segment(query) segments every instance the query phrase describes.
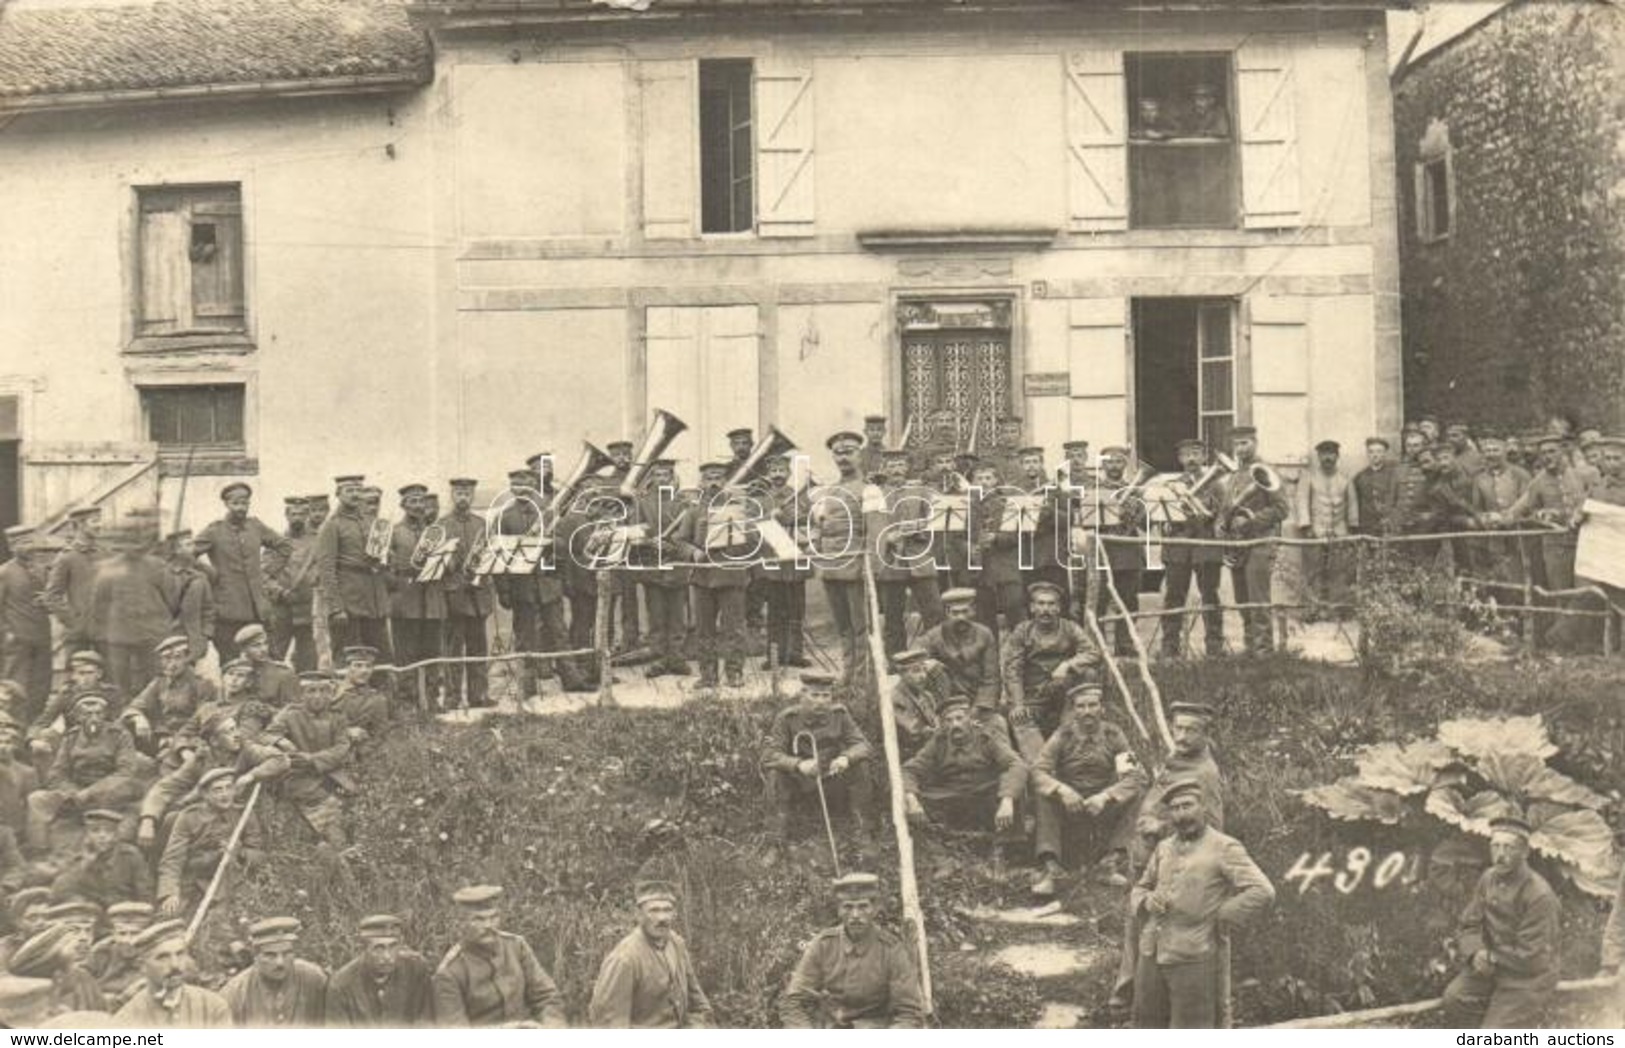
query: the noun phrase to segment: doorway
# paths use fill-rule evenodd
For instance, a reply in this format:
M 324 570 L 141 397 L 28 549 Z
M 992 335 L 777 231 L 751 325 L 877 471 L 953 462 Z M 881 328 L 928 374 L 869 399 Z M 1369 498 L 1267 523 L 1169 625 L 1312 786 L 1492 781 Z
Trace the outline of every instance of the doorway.
M 1177 470 L 1176 446 L 1182 439 L 1200 438 L 1212 449 L 1223 449 L 1235 417 L 1235 306 L 1233 300 L 1202 298 L 1135 298 L 1132 303 L 1135 385 L 1136 452 L 1141 460 L 1164 472 Z
M 913 420 L 913 438 L 920 442 L 932 441 L 960 448 L 970 447 L 973 429 L 977 435 L 976 444 L 985 449 L 995 444 L 999 421 L 1012 416 L 1012 372 L 1010 300 L 998 299 L 986 301 L 904 301 L 899 308 L 902 342 L 904 420 Z
M 21 466 L 20 398 L 15 396 L 0 396 L 0 531 L 21 522 Z M 10 555 L 4 536 L 0 533 L 0 559 L 7 559 Z

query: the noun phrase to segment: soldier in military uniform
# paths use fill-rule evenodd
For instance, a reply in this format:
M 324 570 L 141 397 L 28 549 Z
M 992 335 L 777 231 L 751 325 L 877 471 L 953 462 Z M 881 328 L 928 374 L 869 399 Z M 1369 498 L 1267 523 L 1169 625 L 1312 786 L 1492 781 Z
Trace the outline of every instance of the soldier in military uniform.
M 488 654 L 487 621 L 495 605 L 492 584 L 475 573 L 474 559 L 479 548 L 485 544 L 486 520 L 471 509 L 477 482 L 474 478 L 461 477 L 450 480 L 452 511 L 436 521 L 458 544 L 453 567 L 449 566 L 438 585 L 443 594 L 445 621 L 445 654 L 454 657 L 483 657 Z M 459 682 L 469 707 L 490 706 L 486 666 L 482 664 L 449 667 L 447 681 L 453 695 L 457 695 Z
M 102 512 L 99 506 L 88 506 L 69 511 L 68 518 L 74 529 L 67 548 L 57 555 L 49 570 L 44 598 L 46 606 L 64 626 L 64 647 L 67 654 L 94 649 L 96 643 L 91 627 L 92 595 L 97 566 L 102 554 L 97 541 Z
M 563 611 L 563 588 L 559 570 L 539 570 L 532 573 L 505 573 L 494 575 L 488 582 L 494 586 L 496 601 L 512 615 L 513 649 L 518 652 L 535 653 L 565 649 L 567 631 Z M 551 496 L 541 494 L 539 474 L 528 468 L 509 472 L 510 493 L 515 497 L 502 511 L 498 521 L 500 534 L 506 537 L 540 534 L 540 515 Z M 525 697 L 537 694 L 538 666 L 542 666 L 545 675 L 546 665 L 527 659 L 517 664 L 520 694 Z M 567 663 L 560 667 L 566 674 L 571 670 Z
M 231 1011 L 222 998 L 211 991 L 187 984 L 186 976 L 193 963 L 187 953 L 189 940 L 186 924 L 179 920 L 163 920 L 152 925 L 138 936 L 132 945 L 140 957 L 143 978 L 136 993 L 113 1017 L 116 1027 L 132 1029 L 165 1028 L 225 1028 L 231 1025 Z
M 80 897 L 104 907 L 116 902 L 149 900 L 154 892 L 147 859 L 133 843 L 120 840 L 118 834 L 125 817 L 121 812 L 104 809 L 91 809 L 81 813 L 84 835 L 79 854 L 73 857 L 53 882 L 53 892 L 59 897 Z
M 21 720 L 36 717 L 47 701 L 52 684 L 51 623 L 45 596 L 50 563 L 47 543 L 29 527 L 7 528 L 6 533 L 13 558 L 0 566 L 0 663 L 0 678 L 12 680 L 24 688 L 29 708 L 15 712 Z
M 612 949 L 600 966 L 589 1006 L 590 1024 L 598 1028 L 641 1029 L 699 1029 L 712 1027 L 710 1003 L 701 987 L 684 939 L 675 931 L 677 894 L 674 886 L 664 881 L 646 881 L 634 887 L 639 924 Z
M 56 727 L 57 720 L 65 718 L 73 703 L 80 695 L 97 693 L 107 701 L 109 708 L 122 708 L 124 700 L 105 678 L 105 659 L 92 649 L 81 649 L 68 656 L 68 680 L 47 702 L 45 708 L 27 728 L 28 742 L 36 754 L 48 757 L 53 751 L 63 732 Z M 13 718 L 20 718 L 22 710 L 11 711 Z
M 356 744 L 366 733 L 349 725 L 344 716 L 334 705 L 335 691 L 332 675 L 318 672 L 301 677 L 302 695 L 300 702 L 277 713 L 266 733 L 289 756 L 290 766 L 281 788 L 281 797 L 298 808 L 307 823 L 329 847 L 344 848 L 348 841 L 342 825 L 343 809 L 338 795 L 352 787 L 349 768 L 353 764 Z
M 161 917 L 172 918 L 187 912 L 200 901 L 215 873 L 244 810 L 235 799 L 235 777 L 229 767 L 216 767 L 201 775 L 197 787 L 202 803 L 186 808 L 176 819 L 158 864 L 156 894 Z M 258 864 L 264 858 L 264 842 L 258 819 L 250 818 L 244 826 L 234 858 L 239 867 L 246 870 Z
M 253 952 L 253 964 L 227 981 L 221 990 L 236 1026 L 244 1028 L 282 1027 L 309 1028 L 321 1026 L 326 1014 L 327 973 L 318 965 L 295 956 L 302 923 L 295 917 L 272 917 L 253 922 L 248 929 L 249 944 Z
M 1224 654 L 1224 625 L 1220 594 L 1222 551 L 1215 546 L 1190 546 L 1166 543 L 1161 547 L 1165 574 L 1164 609 L 1169 610 L 1184 608 L 1193 577 L 1201 606 L 1206 654 L 1211 657 Z M 1206 513 L 1188 512 L 1185 519 L 1168 524 L 1165 534 L 1171 538 L 1208 540 L 1213 538 L 1213 524 L 1220 510 L 1221 496 L 1219 485 L 1209 484 L 1207 489 L 1191 497 Z M 1176 452 L 1184 482 L 1191 486 L 1207 467 L 1208 448 L 1200 440 L 1186 439 L 1178 442 Z M 1178 658 L 1183 654 L 1186 617 L 1164 622 L 1162 637 L 1162 652 L 1166 658 Z
M 1022 576 L 1026 586 L 1038 581 L 1047 581 L 1061 588 L 1064 605 L 1070 606 L 1070 583 L 1062 541 L 1068 517 L 1065 509 L 1069 494 L 1058 488 L 1055 477 L 1046 468 L 1043 447 L 1029 446 L 1019 449 L 1017 461 L 1021 474 L 1019 485 L 1025 494 L 1039 499 L 1039 508 L 1031 530 L 1020 532 Z
M 1146 506 L 1131 488 L 1132 479 L 1125 475 L 1131 452 L 1127 447 L 1114 446 L 1102 449 L 1098 487 L 1098 504 L 1105 518 L 1098 523 L 1099 535 L 1143 540 L 1146 518 Z M 1110 591 L 1114 589 L 1129 613 L 1139 611 L 1139 590 L 1145 559 L 1143 542 L 1102 542 L 1110 586 L 1105 578 L 1098 579 L 1095 615 L 1118 614 L 1117 604 Z M 1120 619 L 1115 625 L 1115 651 L 1118 657 L 1130 657 L 1135 653 L 1130 633 L 1135 627 L 1134 622 Z
M 1618 506 L 1625 506 L 1625 438 L 1603 437 L 1596 442 L 1600 467 L 1600 478 L 1587 497 L 1601 503 Z M 1625 588 L 1598 582 L 1609 596 L 1610 602 L 1618 606 L 1625 606 Z
M 374 681 L 377 665 L 378 651 L 366 646 L 353 646 L 342 653 L 344 670 L 335 692 L 333 707 L 348 727 L 361 729 L 364 734 L 358 737 L 352 735 L 352 740 L 357 747 L 371 740 L 381 739 L 388 731 L 392 710 L 388 693 L 377 687 Z
M 884 469 L 883 453 L 887 444 L 888 422 L 886 416 L 877 414 L 866 415 L 863 421 L 863 433 L 860 439 L 862 445 L 859 463 L 860 475 L 865 480 L 876 481 Z
M 1033 786 L 1038 805 L 1036 854 L 1044 870 L 1034 889 L 1036 896 L 1054 895 L 1057 881 L 1080 863 L 1095 864 L 1094 879 L 1111 887 L 1125 887 L 1130 882 L 1121 870 L 1124 847 L 1121 830 L 1126 821 L 1131 828 L 1133 812 L 1147 782 L 1124 732 L 1104 716 L 1101 684 L 1092 682 L 1075 686 L 1067 695 L 1072 710 L 1066 721 L 1045 744 L 1033 767 Z
M 291 556 L 291 547 L 288 538 L 249 514 L 253 491 L 249 484 L 240 481 L 227 484 L 220 496 L 226 508 L 226 515 L 203 529 L 193 541 L 197 555 L 208 559 L 214 570 L 217 606 L 215 621 L 215 646 L 221 662 L 236 658 L 237 650 L 233 638 L 242 627 L 251 623 L 265 623 L 272 618 L 273 603 L 266 591 L 262 562 L 262 550 L 270 550 L 281 557 Z
M 1030 617 L 1015 627 L 1005 639 L 1000 657 L 1005 702 L 1018 750 L 1028 762 L 1036 760 L 1044 742 L 1060 724 L 1067 710 L 1066 695 L 1072 685 L 1098 677 L 1102 657 L 1082 626 L 1063 615 L 1063 592 L 1050 582 L 1038 582 L 1029 587 Z
M 139 935 L 152 924 L 155 913 L 154 905 L 145 901 L 125 901 L 112 904 L 105 909 L 110 934 L 92 945 L 85 968 L 96 980 L 110 1005 L 116 1008 L 126 1001 L 141 981 L 140 959 L 134 944 Z
M 360 478 L 344 477 L 338 489 L 340 511 L 323 524 L 316 538 L 317 582 L 328 613 L 330 640 L 336 650 L 354 644 L 366 644 L 382 651 L 389 651 L 387 622 L 389 600 L 384 563 L 366 553 L 372 518 L 364 502 Z
M 46 927 L 44 915 L 50 905 L 51 891 L 48 887 L 35 886 L 20 889 L 13 893 L 6 904 L 12 932 L 0 940 L 0 965 L 5 965 L 18 947 Z
M 195 544 L 191 531 L 182 529 L 171 533 L 162 544 L 162 554 L 173 577 L 175 592 L 173 629 L 188 638 L 188 658 L 196 666 L 208 653 L 211 639 L 217 632 L 215 587 L 210 569 L 200 564 L 195 553 Z
M 76 700 L 69 717 L 70 725 L 44 778 L 43 786 L 28 796 L 27 839 L 30 849 L 38 854 L 50 851 L 50 825 L 65 810 L 84 811 L 93 808 L 113 808 L 134 802 L 142 793 L 142 778 L 151 763 L 137 751 L 134 741 L 122 725 L 107 723 L 107 700 L 98 694 L 83 694 Z
M 325 1026 L 341 1028 L 412 1028 L 432 1025 L 434 1000 L 433 971 L 422 955 L 404 945 L 404 923 L 397 915 L 381 914 L 364 917 L 356 927 L 361 951 L 333 974 L 326 988 Z
M 254 684 L 253 697 L 275 708 L 281 708 L 297 700 L 299 694 L 298 675 L 293 669 L 271 658 L 270 634 L 265 627 L 257 623 L 243 627 L 234 638 L 235 646 L 252 670 Z
M 287 755 L 274 747 L 246 737 L 238 719 L 242 712 L 221 708 L 204 713 L 196 730 L 197 738 L 177 742 L 178 766 L 164 775 L 148 789 L 140 804 L 137 841 L 145 847 L 158 840 L 158 829 L 167 814 L 198 803 L 202 798 L 204 777 L 217 768 L 233 773 L 235 790 L 244 797 L 255 782 L 269 782 L 286 775 L 291 763 Z
M 1282 522 L 1290 515 L 1290 508 L 1283 490 L 1256 495 L 1245 506 L 1237 502 L 1251 485 L 1251 467 L 1258 463 L 1257 429 L 1248 426 L 1233 428 L 1229 434 L 1232 454 L 1238 469 L 1224 479 L 1221 518 L 1225 538 L 1249 540 L 1279 535 Z M 1233 548 L 1231 578 L 1234 598 L 1238 604 L 1268 604 L 1272 601 L 1271 580 L 1275 558 L 1275 546 L 1266 544 Z M 1260 607 L 1242 612 L 1246 648 L 1252 655 L 1274 651 L 1270 610 Z
M 1479 437 L 1483 464 L 1473 479 L 1473 503 L 1476 514 L 1475 526 L 1491 531 L 1510 524 L 1507 514 L 1530 484 L 1531 476 L 1526 470 L 1507 461 L 1507 439 L 1500 433 L 1485 432 Z M 1488 538 L 1474 544 L 1477 555 L 1475 573 L 1486 579 L 1521 585 L 1527 577 L 1521 547 L 1516 540 Z
M 1584 503 L 1595 485 L 1589 474 L 1571 466 L 1557 437 L 1547 436 L 1540 440 L 1541 468 L 1532 478 L 1526 491 L 1508 511 L 1510 519 L 1546 525 L 1553 530 L 1541 537 L 1539 550 L 1543 567 L 1546 588 L 1553 590 L 1571 589 L 1575 584 L 1574 568 L 1578 544 L 1578 526 Z M 1565 647 L 1577 640 L 1581 631 L 1575 621 L 1560 619 L 1544 627 L 1545 639 Z M 1560 607 L 1564 598 L 1553 598 Z
M 286 556 L 267 549 L 263 558 L 265 591 L 272 604 L 271 616 L 267 624 L 271 637 L 271 648 L 277 659 L 289 659 L 298 673 L 316 669 L 317 657 L 313 630 L 314 554 L 315 530 L 308 526 L 309 502 L 306 497 L 290 496 L 284 499 L 286 527 L 284 533 L 288 546 Z
M 104 536 L 113 554 L 98 561 L 92 589 L 89 620 L 91 634 L 107 660 L 111 679 L 121 695 L 134 695 L 147 685 L 154 673 L 153 646 L 171 633 L 179 596 L 176 578 L 164 562 L 149 552 L 156 537 L 152 524 L 136 519 L 139 515 L 132 511 L 130 526 Z
M 968 528 L 972 584 L 977 592 L 977 619 L 996 637 L 1015 629 L 1027 615 L 1019 562 L 1019 533 L 1002 529 L 1005 512 L 1005 498 L 997 468 L 988 462 L 979 462 L 971 469 L 972 484 L 977 496 L 970 506 Z
M 629 551 L 637 579 L 641 582 L 648 613 L 648 639 L 656 657 L 646 671 L 649 678 L 672 674 L 686 676 L 692 671 L 682 654 L 686 631 L 684 617 L 690 572 L 683 552 L 672 538 L 684 522 L 683 517 L 694 510 L 676 496 L 674 459 L 658 459 L 650 465 L 647 487 L 634 498 L 635 521 L 647 529 L 649 537 Z
M 945 621 L 922 634 L 916 643 L 918 649 L 945 669 L 952 683 L 952 691 L 972 698 L 974 715 L 979 719 L 998 714 L 1002 689 L 998 642 L 992 630 L 974 620 L 974 608 L 977 596 L 975 589 L 957 588 L 942 594 Z
M 561 1028 L 565 1025 L 562 995 L 528 943 L 520 936 L 502 931 L 499 904 L 504 890 L 495 886 L 473 886 L 460 889 L 452 895 L 462 913 L 463 925 L 460 941 L 449 950 L 434 973 L 435 1018 L 438 1025 L 456 1027 Z
M 1530 825 L 1519 817 L 1504 817 L 1491 821 L 1491 865 L 1480 877 L 1459 922 L 1457 950 L 1465 965 L 1445 990 L 1442 1007 L 1446 1025 L 1453 1028 L 1524 1029 L 1540 1026 L 1558 983 L 1561 934 L 1561 904 L 1547 880 L 1528 866 Z
M 642 642 L 641 618 L 636 574 L 623 567 L 611 568 L 613 603 L 611 622 L 620 622 L 620 635 L 613 648 L 618 652 L 631 652 L 637 650 Z M 606 445 L 604 449 L 614 463 L 609 475 L 613 487 L 618 487 L 629 474 L 634 463 L 635 447 L 631 441 L 619 440 Z
M 863 437 L 846 430 L 835 434 L 826 441 L 840 476 L 837 482 L 814 490 L 808 517 L 817 534 L 815 565 L 821 578 L 837 630 L 843 641 L 844 656 L 841 685 L 850 686 L 859 667 L 867 663 L 868 602 L 866 593 L 864 559 L 876 544 L 884 519 L 884 496 L 878 487 L 868 482 L 859 472 Z
M 1397 500 L 1397 468 L 1390 460 L 1391 442 L 1384 436 L 1371 436 L 1366 439 L 1367 466 L 1354 475 L 1353 482 L 1356 503 L 1360 509 L 1356 533 L 1377 536 L 1389 534 Z
M 162 760 L 167 757 L 169 740 L 183 730 L 199 709 L 218 702 L 218 692 L 214 684 L 199 675 L 190 661 L 189 642 L 185 636 L 177 635 L 163 639 L 155 648 L 160 674 L 128 704 L 120 718 L 121 722 L 127 724 L 139 749 Z
M 924 744 L 939 727 L 939 710 L 944 702 L 956 694 L 949 676 L 943 666 L 920 649 L 909 649 L 897 653 L 892 659 L 898 678 L 891 695 L 900 750 L 909 757 Z
M 892 933 L 874 924 L 878 907 L 879 879 L 871 873 L 849 873 L 834 882 L 841 923 L 818 934 L 804 951 L 780 1000 L 781 1021 L 786 1029 L 918 1029 L 924 1026 L 924 1009 L 917 971 L 906 945 Z
M 412 563 L 423 533 L 434 521 L 425 515 L 423 498 L 428 492 L 426 484 L 414 483 L 399 488 L 403 515 L 392 531 L 389 557 L 390 625 L 396 660 L 402 667 L 440 656 L 446 614 L 443 588 L 437 583 L 416 581 L 420 566 Z M 439 666 L 427 667 L 426 679 L 430 694 L 438 692 Z
M 901 448 L 883 451 L 882 489 L 886 508 L 883 530 L 877 537 L 877 553 L 874 569 L 883 624 L 883 644 L 889 658 L 907 644 L 905 614 L 910 597 L 922 621 L 922 630 L 934 627 L 943 620 L 936 561 L 932 557 L 933 540 L 928 525 L 932 512 L 929 488 L 909 478 L 909 454 Z
M 804 625 L 806 605 L 806 581 L 812 575 L 810 567 L 800 567 L 792 560 L 772 560 L 761 563 L 754 569 L 767 606 L 768 659 L 763 668 L 771 668 L 774 659 L 780 667 L 804 668 L 810 665 L 804 654 Z M 807 503 L 803 494 L 789 485 L 794 451 L 770 460 L 764 465 L 765 489 L 759 499 L 763 509 L 794 538 L 807 517 Z
M 718 658 L 722 661 L 727 685 L 735 687 L 743 685 L 743 661 L 745 654 L 744 615 L 745 592 L 750 578 L 749 558 L 753 556 L 756 540 L 738 523 L 725 523 L 731 517 L 740 523 L 745 519 L 742 499 L 723 486 L 728 477 L 729 463 L 709 462 L 701 466 L 702 491 L 700 504 L 678 527 L 673 541 L 680 554 L 694 563 L 690 571 L 691 597 L 697 628 L 700 660 L 699 687 L 716 687 Z M 723 534 L 732 534 L 737 541 L 728 541 Z
M 1134 984 L 1134 1020 L 1137 1028 L 1215 1028 L 1220 1017 L 1219 970 L 1222 960 L 1221 938 L 1257 918 L 1274 901 L 1274 887 L 1239 842 L 1206 824 L 1200 783 L 1186 779 L 1170 784 L 1161 800 L 1175 832 L 1161 842 L 1130 896 L 1130 907 L 1141 918 L 1138 964 Z
M 48 980 L 51 984 L 45 1013 L 50 1016 L 84 1012 L 105 1012 L 106 1002 L 98 982 L 83 968 L 81 941 L 85 933 L 64 923 L 47 927 L 22 944 L 9 959 L 9 974 L 22 980 Z
M 787 841 L 797 808 L 816 804 L 819 779 L 822 783 L 832 817 L 844 810 L 864 847 L 870 847 L 866 819 L 870 801 L 869 764 L 875 752 L 845 705 L 831 701 L 836 678 L 827 672 L 808 670 L 801 673 L 801 701 L 778 711 L 763 743 L 761 763 L 769 778 L 769 796 L 773 809 L 774 851 L 781 850 Z
M 907 816 L 918 824 L 933 823 L 955 829 L 991 831 L 998 835 L 996 856 L 1013 831 L 1019 837 L 1022 825 L 1016 809 L 1026 794 L 1029 769 L 1004 737 L 974 722 L 969 698 L 951 694 L 938 704 L 939 728 L 901 769 Z

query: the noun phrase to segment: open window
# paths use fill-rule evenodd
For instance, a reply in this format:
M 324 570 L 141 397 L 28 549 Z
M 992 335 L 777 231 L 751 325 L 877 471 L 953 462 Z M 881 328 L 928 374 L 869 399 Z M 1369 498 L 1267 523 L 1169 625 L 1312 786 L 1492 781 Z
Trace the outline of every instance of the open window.
M 699 64 L 701 185 L 701 220 L 703 233 L 736 233 L 752 231 L 754 224 L 752 62 L 748 59 L 702 60 Z
M 1133 301 L 1132 316 L 1135 365 L 1136 444 L 1142 459 L 1168 471 L 1177 468 L 1176 444 L 1181 440 L 1197 437 L 1213 448 L 1223 449 L 1235 421 L 1235 302 L 1227 299 L 1187 298 L 1138 298 Z
M 1227 53 L 1129 53 L 1124 56 L 1127 87 L 1130 223 L 1133 228 L 1235 228 L 1239 222 L 1239 187 L 1232 63 Z

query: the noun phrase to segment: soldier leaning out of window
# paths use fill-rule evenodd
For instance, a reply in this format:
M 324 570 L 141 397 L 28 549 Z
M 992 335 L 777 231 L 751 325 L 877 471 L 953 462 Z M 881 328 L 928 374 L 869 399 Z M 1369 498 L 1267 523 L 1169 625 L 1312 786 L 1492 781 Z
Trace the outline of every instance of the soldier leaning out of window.
M 1153 97 L 1142 97 L 1137 100 L 1130 133 L 1132 138 L 1148 140 L 1159 140 L 1167 138 L 1175 133 L 1175 128 L 1169 114 L 1159 98 Z
M 1231 135 L 1230 121 L 1226 109 L 1219 99 L 1217 89 L 1213 84 L 1199 83 L 1193 86 L 1186 110 L 1183 114 L 1179 134 L 1190 137 L 1227 138 Z

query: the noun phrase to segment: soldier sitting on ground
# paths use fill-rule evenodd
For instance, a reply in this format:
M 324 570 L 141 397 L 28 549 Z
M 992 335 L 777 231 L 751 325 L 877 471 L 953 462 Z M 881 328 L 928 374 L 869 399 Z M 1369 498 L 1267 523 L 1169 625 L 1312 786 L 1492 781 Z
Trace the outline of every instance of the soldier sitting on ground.
M 217 703 L 218 697 L 215 686 L 197 674 L 190 660 L 188 638 L 177 635 L 166 638 L 155 647 L 160 672 L 131 702 L 121 715 L 121 721 L 128 725 L 140 749 L 161 759 L 168 755 L 168 741 L 183 729 L 200 707 Z
M 133 945 L 141 959 L 143 977 L 138 990 L 114 1017 L 116 1027 L 132 1029 L 163 1028 L 228 1028 L 231 1023 L 231 1014 L 223 999 L 213 992 L 186 983 L 186 975 L 191 965 L 186 924 L 178 920 L 165 920 L 152 925 L 138 937 Z
M 327 974 L 320 966 L 295 956 L 302 922 L 292 917 L 271 917 L 256 922 L 247 929 L 253 956 L 253 964 L 231 978 L 221 989 L 236 1026 L 246 1028 L 277 1027 L 309 1028 L 321 1026 L 326 1013 Z
M 404 922 L 398 917 L 388 914 L 365 917 L 356 928 L 362 951 L 337 971 L 328 984 L 326 996 L 326 1026 L 333 1027 L 366 1028 L 404 1028 L 433 1025 L 433 971 L 421 954 L 406 947 L 403 942 Z
M 58 897 L 79 896 L 104 907 L 117 902 L 150 900 L 153 893 L 153 881 L 147 859 L 135 845 L 118 837 L 125 818 L 121 812 L 102 809 L 92 809 L 82 814 L 84 834 L 80 852 L 55 879 L 53 890 Z
M 762 764 L 769 776 L 769 796 L 773 809 L 773 844 L 767 860 L 774 864 L 789 840 L 791 824 L 797 809 L 817 805 L 820 781 L 832 818 L 843 811 L 849 818 L 864 850 L 873 849 L 865 821 L 872 794 L 867 771 L 874 751 L 846 707 L 831 700 L 836 677 L 830 673 L 809 670 L 801 673 L 801 700 L 777 713 L 762 746 Z
M 924 1025 L 923 1001 L 916 968 L 905 944 L 892 933 L 875 925 L 879 880 L 873 873 L 849 873 L 834 882 L 841 924 L 820 932 L 803 952 L 780 1000 L 781 1021 L 786 1029 L 918 1029 Z
M 949 676 L 953 691 L 971 698 L 975 719 L 985 724 L 1004 720 L 998 711 L 1001 691 L 1001 679 L 998 641 L 991 629 L 975 621 L 976 590 L 969 588 L 954 588 L 941 595 L 946 621 L 924 633 L 916 643 L 916 648 L 941 665 Z
M 301 674 L 302 697 L 299 703 L 278 713 L 266 733 L 289 756 L 290 766 L 281 788 L 282 797 L 297 807 L 307 823 L 329 847 L 345 848 L 347 840 L 342 824 L 342 806 L 338 796 L 352 786 L 348 771 L 354 756 L 354 745 L 364 734 L 347 724 L 342 714 L 332 707 L 334 687 L 330 673 Z
M 275 708 L 282 708 L 298 700 L 299 694 L 297 673 L 290 667 L 271 659 L 269 635 L 265 627 L 257 623 L 251 623 L 237 631 L 234 640 L 242 658 L 246 659 L 253 672 L 256 691 L 255 697 Z
M 1039 896 L 1055 895 L 1056 881 L 1075 865 L 1067 859 L 1098 864 L 1095 873 L 1098 882 L 1114 887 L 1127 887 L 1121 832 L 1147 782 L 1122 729 L 1104 718 L 1101 685 L 1090 682 L 1076 687 L 1067 695 L 1073 709 L 1066 722 L 1046 743 L 1033 769 L 1034 792 L 1038 795 L 1037 856 L 1044 868 L 1033 890 Z
M 950 829 L 992 831 L 998 835 L 996 858 L 1012 832 L 1019 836 L 1023 827 L 1016 810 L 1026 791 L 1030 770 L 1005 739 L 973 722 L 970 699 L 957 695 L 946 698 L 939 707 L 942 724 L 913 758 L 902 767 L 906 811 L 912 822 L 932 822 Z
M 55 1016 L 70 1012 L 105 1012 L 106 1002 L 98 982 L 82 966 L 76 941 L 84 933 L 68 924 L 56 924 L 48 927 L 36 934 L 21 946 L 10 959 L 10 974 L 22 979 L 46 979 L 53 983 L 46 1015 Z
M 44 915 L 50 905 L 51 893 L 49 888 L 42 886 L 34 886 L 18 890 L 10 898 L 7 905 L 12 932 L 0 940 L 0 967 L 5 967 L 16 949 L 46 926 Z
M 195 737 L 176 742 L 179 765 L 152 785 L 142 800 L 137 838 L 142 845 L 149 846 L 157 839 L 157 832 L 166 815 L 200 802 L 202 778 L 213 769 L 222 768 L 233 773 L 238 795 L 244 797 L 256 782 L 267 782 L 286 775 L 292 765 L 290 757 L 275 747 L 246 739 L 238 721 L 239 713 L 217 709 L 198 726 Z
M 151 903 L 143 901 L 126 901 L 112 904 L 105 911 L 110 931 L 108 936 L 94 943 L 90 950 L 86 968 L 96 979 L 110 1006 L 116 1008 L 126 1002 L 140 982 L 140 959 L 134 946 L 137 937 L 151 924 L 156 911 Z
M 684 940 L 675 930 L 677 893 L 675 887 L 666 882 L 652 881 L 636 885 L 635 894 L 638 910 L 638 926 L 618 943 L 600 965 L 589 1008 L 590 1022 L 597 1028 L 644 1029 L 711 1028 L 711 1006 L 701 987 Z
M 235 779 L 230 768 L 218 767 L 204 773 L 197 786 L 203 803 L 184 809 L 176 819 L 157 867 L 157 894 L 160 914 L 167 919 L 187 912 L 200 900 L 222 859 L 236 826 L 242 819 L 244 808 L 235 801 Z M 258 820 L 250 817 L 245 823 L 233 861 L 241 868 L 248 869 L 260 862 L 264 854 L 263 840 Z
M 381 739 L 387 731 L 391 709 L 388 695 L 373 684 L 378 654 L 376 649 L 365 646 L 353 646 L 343 650 L 344 674 L 335 694 L 334 708 L 349 727 L 361 729 L 365 734 L 358 742 Z
M 68 657 L 68 682 L 50 697 L 40 715 L 28 726 L 27 735 L 30 747 L 34 752 L 48 755 L 53 752 L 66 729 L 65 720 L 72 703 L 81 695 L 91 693 L 99 694 L 105 699 L 110 710 L 119 710 L 123 706 L 122 698 L 105 678 L 105 661 L 99 653 L 87 649 L 75 652 Z
M 435 1019 L 441 1026 L 517 1028 L 561 1028 L 565 1025 L 562 994 L 524 938 L 501 930 L 500 901 L 504 892 L 499 886 L 468 886 L 453 893 L 453 900 L 462 911 L 463 923 L 460 940 L 445 955 L 434 975 Z
M 919 649 L 899 651 L 891 660 L 900 677 L 892 690 L 892 699 L 900 749 L 907 755 L 912 755 L 939 727 L 939 706 L 953 694 L 952 683 L 946 670 Z
M 99 694 L 92 693 L 79 696 L 71 710 L 72 725 L 62 740 L 45 778 L 44 787 L 28 796 L 28 847 L 38 855 L 50 851 L 51 824 L 63 811 L 82 811 L 92 808 L 118 808 L 139 799 L 143 788 L 143 779 L 152 763 L 137 751 L 133 739 L 123 726 L 107 722 L 107 701 Z
M 1018 749 L 1026 760 L 1035 761 L 1045 739 L 1052 735 L 1065 716 L 1067 691 L 1075 684 L 1099 678 L 1101 655 L 1080 624 L 1063 617 L 1064 595 L 1056 584 L 1042 580 L 1028 587 L 1029 617 L 1009 632 L 1001 653 L 1004 694 Z

